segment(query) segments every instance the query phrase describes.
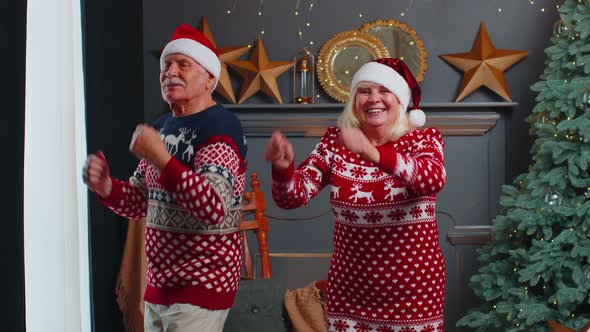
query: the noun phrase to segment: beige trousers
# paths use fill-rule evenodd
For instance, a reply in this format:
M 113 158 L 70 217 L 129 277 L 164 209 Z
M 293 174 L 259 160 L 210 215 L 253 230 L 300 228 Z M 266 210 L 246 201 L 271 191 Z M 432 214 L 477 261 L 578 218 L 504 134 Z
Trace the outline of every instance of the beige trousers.
M 188 304 L 181 304 L 163 305 L 153 304 L 146 301 L 145 305 L 144 328 L 146 332 L 222 332 L 224 324 L 230 309 L 222 310 L 209 310 L 196 306 Z

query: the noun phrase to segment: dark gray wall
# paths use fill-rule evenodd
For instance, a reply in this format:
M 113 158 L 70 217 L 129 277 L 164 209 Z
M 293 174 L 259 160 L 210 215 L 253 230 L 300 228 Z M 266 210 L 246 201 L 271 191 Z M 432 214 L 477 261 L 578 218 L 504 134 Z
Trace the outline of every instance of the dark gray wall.
M 25 331 L 24 267 L 23 216 L 23 182 L 24 150 L 25 69 L 26 1 L 8 0 L 0 3 L 0 38 L 6 46 L 0 54 L 0 63 L 5 64 L 4 74 L 0 77 L 0 90 L 2 91 L 4 106 L 2 138 L 5 150 L 3 161 L 0 167 L 0 172 L 3 176 L 2 206 L 3 214 L 3 238 L 0 242 L 0 260 L 3 266 L 0 283 L 6 286 L 0 306 L 2 321 L 2 330 L 13 332 Z

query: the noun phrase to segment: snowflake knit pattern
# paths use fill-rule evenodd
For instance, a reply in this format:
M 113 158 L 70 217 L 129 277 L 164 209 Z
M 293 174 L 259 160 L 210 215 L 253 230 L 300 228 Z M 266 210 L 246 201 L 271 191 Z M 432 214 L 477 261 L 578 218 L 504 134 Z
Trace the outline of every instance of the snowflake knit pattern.
M 306 205 L 324 186 L 331 185 L 331 204 L 335 221 L 333 238 L 334 250 L 328 277 L 327 308 L 329 331 L 384 332 L 442 332 L 445 288 L 445 262 L 438 242 L 439 238 L 435 215 L 436 193 L 443 188 L 446 178 L 441 133 L 436 129 L 415 130 L 395 141 L 377 147 L 380 153 L 379 165 L 365 160 L 340 145 L 338 139 L 339 128 L 329 128 L 308 158 L 295 169 L 293 164 L 286 170 L 273 169 L 272 196 L 280 207 L 290 209 Z
M 241 125 L 235 116 L 219 104 L 202 111 L 185 117 L 173 117 L 170 112 L 155 122 L 154 128 L 159 131 L 168 151 L 173 157 L 161 172 L 142 159 L 128 183 L 113 179 L 113 191 L 107 198 L 101 200 L 108 208 L 125 218 L 146 218 L 147 289 L 144 297 L 146 301 L 156 304 L 188 303 L 210 310 L 218 310 L 230 308 L 234 300 L 241 273 L 241 240 L 239 234 L 242 195 L 244 188 L 247 148 Z

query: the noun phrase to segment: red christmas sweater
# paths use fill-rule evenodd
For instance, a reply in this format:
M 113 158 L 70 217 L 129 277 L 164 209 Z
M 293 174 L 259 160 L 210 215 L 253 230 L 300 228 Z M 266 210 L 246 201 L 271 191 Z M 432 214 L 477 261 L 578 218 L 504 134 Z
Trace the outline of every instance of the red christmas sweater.
M 380 162 L 375 164 L 344 148 L 338 141 L 339 128 L 329 128 L 308 158 L 295 169 L 293 165 L 284 171 L 273 169 L 272 197 L 281 208 L 291 209 L 306 205 L 324 186 L 331 185 L 331 204 L 335 221 L 333 238 L 334 250 L 328 277 L 327 308 L 330 331 L 387 332 L 442 332 L 445 286 L 445 263 L 439 244 L 439 237 L 435 215 L 436 193 L 443 188 L 446 178 L 444 165 L 442 136 L 437 129 L 416 130 L 395 141 L 379 146 Z
M 244 187 L 246 146 L 240 123 L 236 117 L 219 105 L 189 116 L 176 118 L 167 113 L 153 125 L 160 133 L 167 149 L 173 157 L 162 172 L 143 160 L 139 164 L 137 170 L 127 183 L 114 179 L 112 193 L 105 199 L 100 199 L 108 208 L 124 218 L 146 218 L 145 248 L 147 259 L 147 288 L 144 297 L 146 301 L 157 304 L 189 303 L 211 310 L 229 309 L 232 305 L 241 275 L 241 240 L 239 234 L 239 222 L 241 214 L 241 200 Z

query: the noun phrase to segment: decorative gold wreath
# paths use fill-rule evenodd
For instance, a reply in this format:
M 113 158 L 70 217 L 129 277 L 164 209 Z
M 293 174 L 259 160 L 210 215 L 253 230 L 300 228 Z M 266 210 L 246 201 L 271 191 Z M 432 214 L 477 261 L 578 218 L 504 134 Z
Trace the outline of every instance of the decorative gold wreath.
M 398 28 L 406 33 L 411 36 L 411 37 L 419 51 L 420 55 L 420 67 L 417 73 L 413 73 L 415 77 L 418 82 L 422 82 L 424 78 L 424 75 L 428 66 L 426 61 L 428 54 L 424 46 L 422 39 L 417 35 L 416 31 L 407 25 L 406 23 L 397 21 L 393 19 L 389 19 L 385 20 L 377 19 L 377 20 L 363 24 L 359 30 L 370 33 L 370 29 L 377 27 L 394 27 Z
M 380 40 L 379 38 L 368 32 L 357 30 L 350 30 L 341 32 L 331 37 L 324 45 L 321 49 L 318 58 L 316 66 L 317 76 L 322 87 L 331 97 L 341 102 L 346 102 L 349 97 L 349 91 L 350 87 L 338 82 L 334 75 L 333 68 L 333 61 L 338 52 L 344 48 L 350 46 L 359 46 L 369 50 L 374 59 L 389 57 L 389 53 L 387 49 Z

